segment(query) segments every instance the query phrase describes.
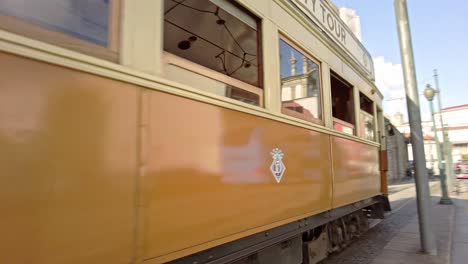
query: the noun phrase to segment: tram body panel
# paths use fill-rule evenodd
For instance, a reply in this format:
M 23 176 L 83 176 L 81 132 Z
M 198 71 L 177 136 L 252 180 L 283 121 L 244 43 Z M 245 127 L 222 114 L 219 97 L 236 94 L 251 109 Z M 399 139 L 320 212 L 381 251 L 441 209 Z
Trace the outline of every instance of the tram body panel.
M 146 175 L 143 183 L 147 205 L 145 212 L 147 222 L 146 245 L 146 257 L 155 257 L 189 247 L 220 239 L 226 242 L 242 232 L 244 237 L 255 229 L 257 232 L 285 221 L 322 212 L 331 208 L 331 183 L 329 135 L 267 119 L 155 91 L 150 91 L 150 148 Z M 279 148 L 284 154 L 282 161 L 285 166 L 284 174 L 279 183 L 275 179 L 270 170 L 273 159 L 271 153 L 274 148 Z
M 0 67 L 7 78 L 1 78 L 2 118 L 2 159 L 4 163 L 0 207 L 9 217 L 3 218 L 0 227 L 7 238 L 1 246 L 7 250 L 0 252 L 3 259 L 33 263 L 127 263 L 134 255 L 136 178 L 138 174 L 138 120 L 148 120 L 147 151 L 143 156 L 144 173 L 142 178 L 144 257 L 150 259 L 173 254 L 182 249 L 189 249 L 183 255 L 205 245 L 217 245 L 285 223 L 379 194 L 380 188 L 377 147 L 197 101 L 144 88 L 49 64 L 2 53 Z M 272 160 L 271 151 L 278 147 L 284 154 L 285 173 L 278 184 L 270 171 Z M 142 91 L 146 99 L 141 100 L 149 111 L 139 111 L 139 95 Z
M 135 86 L 77 71 L 0 52 L 0 165 L 1 169 L 0 178 L 0 259 L 2 263 L 45 263 L 49 264 L 74 263 L 130 263 L 133 256 L 135 183 L 137 160 L 136 150 L 137 98 L 138 90 Z
M 332 137 L 332 142 L 333 172 L 334 177 L 333 182 L 333 207 L 338 207 L 381 194 L 381 184 L 379 162 L 379 148 L 362 143 L 353 141 L 338 137 Z
M 375 206 L 382 191 L 379 151 L 384 149 L 379 141 L 369 142 L 357 130 L 352 136 L 333 129 L 334 116 L 331 78 L 337 75 L 348 83 L 354 97 L 355 119 L 348 123 L 359 128 L 360 92 L 374 102 L 373 114 L 381 104 L 382 96 L 354 59 L 303 13 L 293 1 L 261 1 L 239 0 L 228 8 L 234 17 L 246 20 L 258 32 L 257 47 L 258 84 L 253 86 L 222 72 L 182 57 L 163 46 L 165 37 L 163 0 L 159 5 L 144 3 L 132 7 L 131 1 L 124 1 L 123 9 L 113 0 L 115 22 L 108 35 L 123 40 L 113 50 L 103 49 L 112 54 L 112 61 L 102 60 L 97 51 L 82 54 L 67 43 L 56 46 L 52 38 L 34 40 L 33 36 L 15 30 L 13 35 L 0 30 L 0 208 L 0 220 L 0 262 L 37 264 L 82 263 L 163 263 L 201 253 L 216 258 L 230 252 L 217 249 L 234 244 L 235 254 L 253 234 L 257 244 L 263 247 L 275 237 L 265 234 L 279 227 L 282 237 L 295 236 L 300 240 L 306 228 L 325 230 L 334 214 L 361 210 L 357 203 Z M 287 40 L 298 53 L 316 63 L 320 108 L 312 123 L 282 112 L 281 61 L 280 41 Z M 251 107 L 227 98 L 226 85 L 259 95 L 258 103 L 263 109 Z M 220 19 L 212 24 L 217 28 L 227 21 Z M 187 43 L 185 36 L 171 46 Z M 189 39 L 201 44 L 201 38 L 192 35 Z M 206 1 L 224 5 L 231 1 Z M 204 263 L 208 258 L 187 263 Z M 275 179 L 274 172 L 285 172 Z

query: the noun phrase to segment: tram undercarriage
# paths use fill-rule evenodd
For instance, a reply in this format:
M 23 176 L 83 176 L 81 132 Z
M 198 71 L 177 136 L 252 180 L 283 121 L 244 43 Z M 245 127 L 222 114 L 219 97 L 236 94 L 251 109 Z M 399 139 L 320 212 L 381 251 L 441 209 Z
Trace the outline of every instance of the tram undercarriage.
M 170 262 L 172 264 L 199 264 L 203 263 L 216 264 L 228 263 L 233 264 L 315 264 L 323 260 L 329 255 L 340 251 L 345 248 L 369 229 L 369 219 L 383 219 L 385 209 L 386 197 L 382 196 L 376 196 L 371 198 L 345 206 L 266 231 L 201 252 Z

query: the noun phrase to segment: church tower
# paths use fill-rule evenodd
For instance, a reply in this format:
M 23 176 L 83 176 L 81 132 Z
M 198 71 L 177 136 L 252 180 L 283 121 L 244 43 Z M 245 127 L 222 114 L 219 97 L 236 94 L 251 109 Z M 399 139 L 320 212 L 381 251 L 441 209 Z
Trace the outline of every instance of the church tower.
M 291 57 L 289 61 L 290 61 L 291 67 L 291 76 L 295 76 L 296 74 L 296 65 L 297 61 L 294 55 L 294 53 L 295 52 L 291 51 Z
M 307 57 L 305 56 L 303 56 L 302 60 L 303 64 L 302 68 L 303 70 L 304 71 L 301 73 L 306 74 L 308 73 L 308 63 L 309 61 Z

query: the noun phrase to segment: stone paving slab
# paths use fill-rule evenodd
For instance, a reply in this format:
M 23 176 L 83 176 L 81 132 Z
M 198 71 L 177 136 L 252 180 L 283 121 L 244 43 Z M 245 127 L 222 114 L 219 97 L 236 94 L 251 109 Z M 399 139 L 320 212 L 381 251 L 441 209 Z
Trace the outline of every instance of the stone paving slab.
M 466 264 L 468 261 L 468 243 L 454 243 L 452 249 L 452 263 L 455 264 Z
M 394 250 L 388 249 L 384 249 L 382 253 L 376 258 L 374 260 L 371 264 L 406 264 L 410 263 L 419 264 L 446 264 L 448 263 L 446 258 L 438 256 L 432 256 L 410 252 L 405 252 Z
M 416 214 L 410 222 L 398 231 L 394 237 L 389 241 L 382 251 L 372 262 L 372 264 L 422 263 L 446 264 L 450 263 L 451 253 L 451 247 L 452 229 L 455 216 L 455 206 L 446 206 L 437 204 L 438 197 L 433 198 L 432 211 L 432 230 L 436 238 L 437 255 L 430 255 L 420 253 L 421 249 L 419 235 L 419 227 L 417 215 Z M 408 237 L 410 233 L 413 237 Z
M 458 193 L 453 200 L 455 205 L 457 208 L 454 223 L 454 232 L 452 248 L 451 255 L 453 264 L 464 264 L 468 263 L 468 192 L 465 187 L 465 192 Z M 468 181 L 460 182 L 466 187 L 468 185 Z

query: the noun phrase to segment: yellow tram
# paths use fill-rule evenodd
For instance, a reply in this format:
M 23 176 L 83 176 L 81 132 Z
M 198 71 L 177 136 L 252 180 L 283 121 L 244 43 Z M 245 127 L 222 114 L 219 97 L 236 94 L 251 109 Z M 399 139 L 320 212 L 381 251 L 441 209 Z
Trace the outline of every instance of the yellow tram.
M 324 0 L 138 0 L 25 0 L 0 2 L 0 263 L 18 264 L 109 263 L 314 263 L 318 256 L 337 248 L 366 228 L 365 217 L 381 217 L 386 194 L 382 96 L 374 83 L 372 58 L 339 17 L 333 4 Z

